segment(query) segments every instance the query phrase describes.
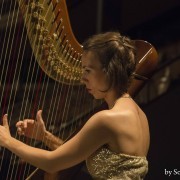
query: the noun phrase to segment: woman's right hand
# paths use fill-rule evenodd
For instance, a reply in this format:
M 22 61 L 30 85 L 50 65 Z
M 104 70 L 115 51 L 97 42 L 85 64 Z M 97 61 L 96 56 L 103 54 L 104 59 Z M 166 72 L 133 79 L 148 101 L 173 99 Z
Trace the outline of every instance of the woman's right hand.
M 46 128 L 44 122 L 42 118 L 42 110 L 39 110 L 37 113 L 36 117 L 37 121 L 32 119 L 27 119 L 21 120 L 16 123 L 17 131 L 19 135 L 23 135 L 29 138 L 31 138 L 42 141 L 46 131 Z

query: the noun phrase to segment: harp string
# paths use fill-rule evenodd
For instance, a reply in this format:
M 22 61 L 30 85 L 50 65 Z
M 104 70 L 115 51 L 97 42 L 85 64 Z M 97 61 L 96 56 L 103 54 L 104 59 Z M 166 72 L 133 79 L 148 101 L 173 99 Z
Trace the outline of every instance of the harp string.
M 22 44 L 22 42 L 20 43 L 20 48 Z M 22 61 L 20 61 L 22 66 Z M 19 53 L 18 53 L 18 57 L 19 57 Z M 12 178 L 12 174 L 11 174 L 11 178 Z M 24 51 L 23 51 L 23 54 L 24 54 Z M 8 173 L 9 173 L 9 170 L 8 170 Z M 20 69 L 22 68 L 20 67 Z M 15 72 L 17 72 L 16 70 Z M 11 163 L 12 161 L 10 161 Z M 13 168 L 15 167 L 13 166 Z M 16 58 L 19 59 L 19 58 Z M 16 97 L 14 96 L 14 97 Z M 11 157 L 12 158 L 12 156 Z M 12 171 L 13 172 L 13 170 Z M 21 39 L 22 40 L 22 39 Z M 16 42 L 17 42 L 17 41 Z M 19 51 L 20 52 L 20 51 Z M 23 57 L 23 56 L 22 57 Z M 17 65 L 17 64 L 16 64 Z M 17 67 L 17 66 L 16 66 Z M 19 72 L 20 72 L 20 71 Z M 14 76 L 15 77 L 15 76 Z M 14 81 L 13 81 L 14 82 Z M 13 87 L 13 86 L 12 86 Z M 10 166 L 9 166 L 10 167 Z M 9 168 L 10 169 L 10 168 Z
M 40 77 L 39 81 L 36 94 L 35 97 L 34 106 L 31 113 L 31 116 L 33 116 L 35 112 L 37 102 L 37 98 L 40 86 L 39 88 L 40 85 L 41 79 Z M 28 173 L 30 169 L 30 167 L 29 169 L 27 162 L 24 168 L 24 169 L 28 169 Z M 35 91 L 35 87 L 34 85 L 33 92 L 34 94 Z M 38 72 L 37 74 L 36 72 L 36 78 L 34 79 L 37 79 Z M 25 173 L 23 174 L 23 178 L 24 180 Z M 35 65 L 33 68 L 33 73 L 35 69 L 35 67 L 34 69 Z M 32 141 L 28 144 L 31 144 L 32 146 Z M 28 92 L 28 97 L 29 95 L 29 90 Z M 32 103 L 32 99 L 31 97 L 31 101 Z M 30 114 L 30 110 L 29 113 L 27 114 Z M 31 102 L 30 104 L 32 104 Z M 34 133 L 36 133 L 35 131 Z M 26 172 L 25 170 L 24 172 Z M 38 68 L 39 70 L 39 67 Z
M 12 69 L 13 65 L 12 64 L 14 63 L 15 55 L 13 54 L 13 60 L 11 66 L 12 67 L 9 67 L 10 55 L 12 53 L 16 52 L 15 51 L 14 49 L 14 52 L 12 52 L 12 43 L 15 36 L 14 37 L 15 33 L 15 30 L 14 30 L 11 44 L 10 45 L 10 50 L 8 60 L 8 64 L 6 70 L 6 72 L 3 71 L 2 75 L 6 74 L 5 75 L 4 78 L 4 85 L 2 89 L 1 103 L 3 107 L 2 108 L 2 112 L 4 115 L 5 107 L 6 105 L 8 100 L 7 97 L 10 89 L 9 85 L 10 87 L 10 81 L 12 77 Z M 9 103 L 8 103 L 6 112 L 10 111 L 9 110 L 9 106 L 11 102 L 12 94 L 12 90 L 11 88 L 10 94 Z M 7 50 L 9 45 L 10 33 L 9 34 L 8 41 L 5 53 L 5 60 L 7 57 Z M 14 18 L 14 12 L 15 12 L 13 9 L 13 16 L 10 27 L 10 32 L 12 28 L 13 19 L 15 19 L 16 22 L 18 17 Z M 9 22 L 9 17 L 11 16 L 8 16 L 8 22 L 6 28 L 5 37 L 4 41 L 5 43 L 7 33 L 7 29 Z M 10 115 L 9 119 L 9 123 L 11 124 L 11 116 L 12 112 L 8 114 Z M 10 74 L 7 74 L 8 70 L 9 68 L 10 70 Z M 4 97 L 4 101 L 2 104 L 2 97 Z M 7 82 L 7 87 L 5 88 L 6 80 Z M 4 150 L 3 153 L 2 159 L 4 158 Z M 5 64 L 4 62 L 3 69 L 3 70 L 6 69 L 4 68 Z M 5 90 L 5 96 L 3 96 L 4 90 Z M 12 102 L 12 106 L 14 103 L 14 99 Z M 2 165 L 2 160 L 1 162 L 1 163 L 0 170 Z M 4 42 L 3 44 L 3 50 L 4 48 Z M 2 76 L 1 77 L 1 83 L 2 81 Z M 1 56 L 2 57 L 3 52 L 2 54 L 1 52 Z M 2 58 L 1 58 L 1 62 L 2 62 Z M 14 79 L 13 82 L 11 83 L 14 83 Z M 10 6 L 12 5 L 11 3 Z M 17 41 L 17 38 L 16 39 Z M 16 70 L 15 71 L 16 73 Z M 8 78 L 10 79 L 7 79 Z
M 2 1 L 1 5 L 2 3 L 0 10 L 0 22 L 2 18 L 2 14 L 4 7 L 3 9 L 4 5 L 4 0 L 2 0 Z M 1 34 L 0 36 L 1 37 Z M 2 38 L 0 38 L 0 39 L 1 39 Z
M 67 98 L 66 101 L 64 109 L 63 107 L 64 110 L 62 114 L 63 114 L 62 120 L 63 119 L 65 122 L 66 120 L 65 114 L 68 112 L 68 103 L 71 101 L 67 101 Z M 67 96 L 70 97 L 72 96 L 68 95 L 69 94 L 72 92 L 70 89 L 72 86 L 69 86 L 68 91 L 68 92 Z M 64 135 L 60 136 L 60 137 L 64 137 L 62 136 Z M 65 46 L 64 45 L 64 47 L 65 47 Z M 64 49 L 63 50 L 64 52 Z M 66 111 L 65 112 L 65 110 L 66 110 Z M 49 119 L 49 118 L 48 117 L 48 119 Z
M 32 112 L 31 112 L 31 115 L 34 115 L 35 112 L 34 112 L 36 108 L 35 108 L 36 107 L 36 104 L 37 102 L 36 101 L 37 101 L 37 96 L 38 96 L 38 93 L 36 93 L 36 95 L 35 95 L 35 103 Z M 26 163 L 25 169 L 30 169 L 30 168 L 28 168 L 28 164 Z M 41 80 L 40 79 L 38 84 L 38 88 L 37 89 L 39 89 L 40 84 Z M 25 176 L 25 173 L 23 174 L 23 177 Z M 40 96 L 42 97 L 42 93 L 41 94 Z M 35 89 L 33 88 L 33 92 Z M 32 144 L 31 144 L 32 142 L 30 142 L 31 146 Z M 39 91 L 37 90 L 37 92 Z M 52 109 L 50 108 L 50 110 Z M 26 172 L 25 170 L 24 172 Z M 37 105 L 40 106 L 40 105 Z M 36 133 L 36 132 L 33 132 Z M 23 178 L 23 179 L 25 179 Z M 33 68 L 34 69 L 34 68 Z M 37 75 L 37 74 L 36 75 Z M 37 77 L 37 76 L 36 76 Z M 42 92 L 42 91 L 41 91 Z M 45 96 L 44 96 L 45 97 Z M 29 170 L 28 170 L 29 171 Z
M 27 77 L 27 81 L 25 85 L 24 96 L 23 95 L 22 105 L 20 111 L 19 119 L 24 119 L 25 115 L 25 114 L 29 116 L 29 114 L 33 115 L 33 108 L 36 104 L 36 102 L 33 103 L 33 97 L 37 95 L 35 95 L 35 82 L 37 81 L 37 72 L 36 74 L 35 80 L 33 83 L 32 79 L 32 75 L 30 78 L 30 73 L 34 73 L 36 68 L 36 70 L 38 73 L 39 68 L 35 66 L 35 63 L 33 64 L 32 54 L 31 53 L 30 64 L 29 69 Z M 23 160 L 19 159 L 19 169 L 17 169 L 16 173 L 18 176 L 18 178 L 19 180 L 23 171 L 23 169 L 27 170 L 27 165 L 25 162 L 25 166 L 21 161 Z M 23 138 L 23 142 L 24 141 L 27 143 L 29 143 L 27 139 L 25 138 Z M 32 93 L 30 93 L 30 90 L 33 89 Z M 30 99 L 29 105 L 28 103 L 28 99 Z M 38 88 L 37 86 L 37 91 L 36 93 L 38 93 Z M 26 37 L 26 42 L 27 40 L 27 35 Z M 30 143 L 31 145 L 31 140 Z M 31 99 L 30 97 L 31 95 Z M 26 172 L 25 170 L 24 172 Z M 24 178 L 24 175 L 23 176 Z
M 75 89 L 77 90 L 76 94 L 77 96 L 74 100 L 74 90 L 75 82 L 70 78 L 69 85 L 63 85 L 66 84 L 65 76 L 61 76 L 59 72 L 56 79 L 61 79 L 61 84 L 55 81 L 53 86 L 49 87 L 50 81 L 51 81 L 48 75 L 44 75 L 42 71 L 34 60 L 34 54 L 38 54 L 38 48 L 34 52 L 27 54 L 30 56 L 25 60 L 28 60 L 29 66 L 26 72 L 26 82 L 24 85 L 23 89 L 21 106 L 18 110 L 18 119 L 23 119 L 27 116 L 28 117 L 34 117 L 37 109 L 45 107 L 47 99 L 51 98 L 47 115 L 44 119 L 45 121 L 46 127 L 50 126 L 48 129 L 55 133 L 54 127 L 53 129 L 50 128 L 58 123 L 54 121 L 57 119 L 62 120 L 57 124 L 60 124 L 60 129 L 58 132 L 59 137 L 65 140 L 68 136 L 64 127 L 64 125 L 67 125 L 69 120 L 69 112 L 72 104 L 76 106 L 83 104 L 86 98 L 84 87 L 78 85 Z M 4 39 L 2 47 L 1 60 L 4 56 L 8 61 L 8 67 L 5 63 L 5 61 L 1 61 L 3 65 L 3 72 L 1 77 L 1 81 L 3 78 L 3 84 L 1 100 L 1 104 L 4 103 L 3 108 L 2 114 L 4 114 L 6 107 L 7 102 L 9 96 L 9 100 L 7 110 L 9 117 L 10 126 L 14 112 L 18 109 L 15 108 L 15 101 L 17 92 L 20 85 L 19 81 L 23 65 L 24 59 L 25 61 L 24 55 L 28 52 L 25 52 L 25 47 L 28 42 L 28 37 L 25 32 L 25 28 L 29 34 L 33 34 L 33 28 L 25 24 L 22 29 L 21 39 L 17 36 L 16 41 L 14 36 L 10 39 L 10 34 L 16 34 L 12 32 L 21 27 L 22 21 L 20 18 L 19 27 L 16 27 L 18 18 L 19 10 L 22 13 L 26 22 L 30 22 L 32 16 L 27 16 L 27 10 L 25 6 L 23 0 L 18 3 L 22 7 L 17 9 L 17 15 L 15 19 L 15 11 L 14 9 L 11 17 L 14 22 L 10 22 L 10 13 L 9 15 Z M 54 45 L 60 47 L 58 53 L 61 53 L 63 58 L 68 62 L 71 62 L 72 59 L 76 59 L 73 64 L 74 67 L 79 67 L 80 61 L 81 56 L 74 50 L 72 48 L 67 35 L 62 33 L 65 30 L 63 25 L 60 23 L 57 25 L 60 30 L 58 42 Z M 24 179 L 28 175 L 31 170 L 31 168 L 28 164 L 23 162 L 14 155 L 11 155 L 9 166 L 8 168 L 7 179 Z M 69 135 L 73 133 L 80 122 L 77 118 L 78 113 L 82 114 L 83 108 L 81 110 L 77 108 L 72 111 L 71 118 L 73 122 L 69 129 Z M 16 49 L 17 51 L 18 56 L 13 56 L 13 60 L 16 58 L 17 62 L 15 66 L 14 74 L 9 74 L 9 80 L 7 79 L 9 70 L 13 68 L 14 63 L 11 64 L 11 68 L 9 66 L 10 60 L 10 56 Z M 36 141 L 29 140 L 25 138 L 20 138 L 16 132 L 15 137 L 18 138 L 27 143 L 34 146 L 36 145 Z M 44 66 L 48 66 L 51 72 L 53 67 L 51 65 L 51 61 L 44 61 Z M 13 75 L 12 87 L 10 92 L 5 84 L 10 84 L 10 78 L 11 80 Z M 20 43 L 17 48 L 17 46 L 12 50 L 13 45 L 14 45 L 13 41 Z M 51 34 L 55 31 L 55 27 L 50 25 L 50 20 L 49 25 L 51 28 Z M 49 97 L 48 92 L 49 88 L 53 88 L 52 93 Z M 8 51 L 7 52 L 9 46 L 11 51 L 9 54 L 9 58 L 7 57 Z M 48 11 L 52 11 L 52 6 L 49 5 Z M 15 23 L 15 28 L 13 29 L 12 23 Z M 35 45 L 36 41 L 34 41 L 34 49 L 36 48 Z M 1 172 L 2 160 L 1 162 L 0 170 Z M 5 157 L 1 158 L 7 161 Z M 51 21 L 53 20 L 54 16 L 52 16 Z M 8 27 L 11 27 L 9 31 L 8 32 Z M 12 40 L 11 45 L 10 44 L 10 40 Z M 60 65 L 63 62 L 59 62 Z M 28 5 L 30 2 L 28 0 Z M 36 36 L 35 40 L 38 38 Z M 81 96 L 83 98 L 80 100 Z M 24 168 L 26 170 L 23 172 Z M 48 12 L 45 14 L 48 15 Z M 11 3 L 14 1 L 10 1 Z M 37 40 L 39 44 L 40 42 Z
M 11 154 L 11 157 L 8 171 L 7 176 L 10 177 L 11 180 L 13 177 L 13 173 L 12 173 L 15 167 L 15 165 L 16 161 L 14 160 L 18 159 L 14 156 L 16 155 Z M 15 89 L 15 93 L 13 97 L 13 104 L 10 105 L 12 105 L 12 109 L 11 113 L 7 113 L 11 115 L 9 116 L 12 117 L 12 113 L 14 112 L 12 112 L 14 108 L 14 104 L 17 91 L 18 86 L 19 84 L 15 79 L 16 76 L 14 76 L 14 79 L 12 83 L 12 87 Z M 21 61 L 17 61 L 20 63 L 19 66 L 19 67 L 16 65 L 19 63 L 16 63 L 15 70 L 15 74 L 17 74 L 17 80 L 19 80 L 20 75 L 20 71 L 22 67 L 22 62 L 23 62 L 21 58 Z M 20 57 L 20 50 L 17 57 L 18 60 Z M 20 48 L 21 50 L 22 42 L 22 37 L 21 39 Z M 22 53 L 24 54 L 24 48 Z M 7 112 L 9 112 L 8 109 Z M 17 135 L 18 134 L 14 135 L 17 136 Z M 11 174 L 10 172 L 11 169 Z M 16 69 L 18 68 L 18 70 Z M 15 83 L 15 87 L 14 85 Z M 11 167 L 12 165 L 12 169 Z M 11 94 L 12 96 L 12 93 Z
M 73 100 L 73 104 L 77 104 L 78 100 L 78 98 L 75 99 L 75 102 L 74 99 L 71 98 L 75 97 L 73 95 L 73 85 L 74 85 L 72 81 L 71 86 L 66 87 L 67 95 L 64 99 L 65 102 L 64 105 L 63 109 L 57 109 L 56 107 L 55 119 L 63 119 L 61 120 L 60 129 L 63 129 L 63 130 L 64 131 L 59 131 L 58 137 L 59 137 L 64 140 L 65 129 L 64 130 L 63 127 L 63 123 L 66 124 L 68 120 L 68 115 L 71 103 Z M 72 132 L 72 128 L 70 128 L 69 133 L 70 135 Z M 61 98 L 59 95 L 58 104 L 61 100 Z M 79 94 L 79 91 L 80 87 L 78 87 L 77 94 Z M 57 118 L 57 114 L 58 115 L 62 114 L 62 116 Z M 74 118 L 75 114 L 72 115 L 72 121 Z M 63 88 L 63 87 L 64 86 L 60 87 Z M 62 88 L 61 91 L 63 91 Z M 76 96 L 78 97 L 80 96 Z
M 4 54 L 4 58 L 5 60 L 8 56 L 8 49 L 10 48 L 8 48 L 10 41 L 10 35 L 12 28 L 13 17 L 11 21 L 10 20 L 10 15 L 8 15 L 7 26 L 6 25 L 5 35 L 2 47 L 1 49 L 3 50 L 1 51 L 6 53 L 1 53 L 0 63 L 1 62 L 2 62 L 3 56 Z M 1 76 L 0 82 L 3 82 L 2 80 L 4 77 L 4 83 L 5 82 L 8 81 L 7 78 L 8 78 L 7 76 L 7 72 L 9 71 L 7 71 L 9 67 L 9 60 L 7 65 L 6 66 L 5 61 L 3 61 L 3 63 L 1 73 L 2 71 Z M 5 89 L 5 83 L 4 84 L 4 86 L 2 88 L 2 94 L 4 93 Z M 8 26 L 10 26 L 10 31 L 8 34 Z M 1 96 L 0 104 L 1 102 L 2 104 L 2 100 L 3 96 Z M 10 4 L 10 9 L 12 6 L 12 1 Z M 10 47 L 12 50 L 12 44 L 11 42 Z M 8 61 L 10 57 L 11 56 L 9 56 Z M 3 111 L 1 112 L 4 112 L 4 108 Z M 12 40 L 14 37 L 13 35 L 13 37 Z M 13 14 L 14 16 L 14 13 Z M 11 54 L 11 51 L 10 52 Z

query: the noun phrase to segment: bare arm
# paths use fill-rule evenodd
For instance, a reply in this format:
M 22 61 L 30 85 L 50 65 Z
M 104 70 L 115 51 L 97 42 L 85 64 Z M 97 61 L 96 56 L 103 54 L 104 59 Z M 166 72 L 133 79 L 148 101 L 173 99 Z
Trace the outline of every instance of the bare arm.
M 100 112 L 91 118 L 85 125 L 77 135 L 67 142 L 53 151 L 48 151 L 35 148 L 29 146 L 15 139 L 10 136 L 9 129 L 7 121 L 7 116 L 3 116 L 3 126 L 0 126 L 0 145 L 5 147 L 26 161 L 31 164 L 44 170 L 48 172 L 55 172 L 59 170 L 65 169 L 79 163 L 84 160 L 97 149 L 104 144 L 108 143 L 110 137 L 109 132 L 105 125 L 104 125 L 102 121 L 103 117 Z
M 55 136 L 51 133 L 47 131 L 46 131 L 43 139 L 42 140 L 43 143 L 52 150 L 55 150 L 56 149 L 63 144 L 63 140 L 62 140 L 59 138 Z

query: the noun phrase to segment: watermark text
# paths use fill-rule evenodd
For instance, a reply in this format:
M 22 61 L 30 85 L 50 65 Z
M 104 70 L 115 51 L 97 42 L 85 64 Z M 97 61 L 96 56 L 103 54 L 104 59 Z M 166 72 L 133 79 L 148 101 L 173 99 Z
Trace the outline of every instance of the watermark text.
M 167 176 L 178 176 L 179 175 L 180 177 L 180 170 L 176 169 L 172 169 L 170 170 L 168 169 L 164 169 L 164 174 Z

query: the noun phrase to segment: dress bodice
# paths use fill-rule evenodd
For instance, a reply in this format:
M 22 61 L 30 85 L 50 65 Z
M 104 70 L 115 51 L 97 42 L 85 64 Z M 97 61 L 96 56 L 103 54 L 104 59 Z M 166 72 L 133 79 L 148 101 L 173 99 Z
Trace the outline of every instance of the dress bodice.
M 90 174 L 94 179 L 105 180 L 140 180 L 144 178 L 148 171 L 148 162 L 146 158 L 146 157 L 128 155 L 126 154 L 120 154 L 113 152 L 109 149 L 108 148 L 103 146 L 104 147 L 100 148 L 89 157 L 86 161 L 87 168 Z

